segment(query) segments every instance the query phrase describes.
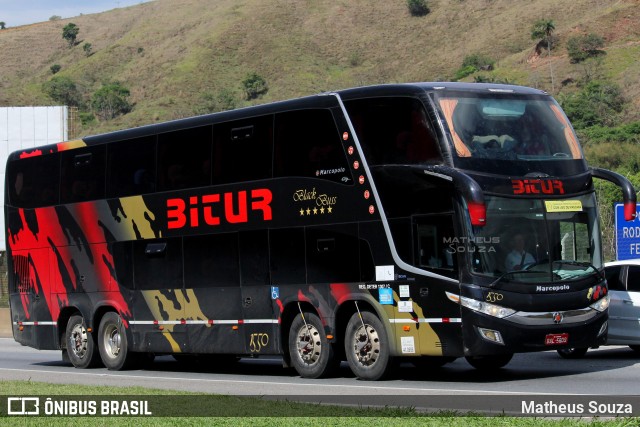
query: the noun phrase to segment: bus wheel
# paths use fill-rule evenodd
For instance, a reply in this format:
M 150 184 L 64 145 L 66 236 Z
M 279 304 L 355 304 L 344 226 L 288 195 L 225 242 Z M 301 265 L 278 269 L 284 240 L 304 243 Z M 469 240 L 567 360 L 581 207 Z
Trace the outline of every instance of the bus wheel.
M 587 353 L 588 349 L 589 348 L 565 348 L 561 349 L 558 349 L 557 352 L 562 358 L 569 359 L 577 359 L 581 358 Z
M 319 378 L 327 375 L 337 368 L 339 361 L 335 360 L 333 348 L 332 344 L 328 342 L 321 320 L 316 314 L 308 312 L 296 316 L 291 325 L 288 342 L 291 361 L 293 366 L 300 375 L 305 378 Z
M 511 360 L 514 354 L 498 354 L 500 355 L 480 356 L 467 356 L 466 359 L 473 367 L 479 370 L 493 370 L 501 368 L 508 364 Z
M 134 354 L 128 350 L 128 344 L 126 332 L 122 320 L 118 314 L 114 312 L 108 312 L 103 317 L 100 323 L 98 344 L 100 355 L 105 366 L 110 370 L 121 370 L 130 367 L 134 362 L 138 362 L 140 359 L 139 355 Z
M 99 355 L 96 348 L 92 334 L 87 330 L 83 317 L 79 315 L 74 315 L 69 319 L 65 333 L 66 350 L 69 361 L 77 368 L 91 368 L 99 365 Z
M 352 316 L 347 325 L 345 336 L 345 350 L 350 369 L 359 378 L 363 380 L 376 380 L 381 379 L 388 374 L 392 365 L 391 360 L 389 345 L 385 328 L 379 318 L 373 313 L 366 311 L 362 311 L 360 316 L 357 312 Z

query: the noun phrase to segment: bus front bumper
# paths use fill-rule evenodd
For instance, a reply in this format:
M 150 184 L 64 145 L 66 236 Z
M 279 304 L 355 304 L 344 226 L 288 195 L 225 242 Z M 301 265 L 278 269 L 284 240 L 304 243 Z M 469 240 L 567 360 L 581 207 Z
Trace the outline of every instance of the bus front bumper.
M 470 310 L 463 310 L 463 335 L 465 354 L 471 356 L 555 350 L 566 348 L 587 348 L 602 345 L 606 343 L 608 312 L 601 312 L 588 308 L 567 312 L 531 313 L 517 313 L 512 316 L 500 319 Z

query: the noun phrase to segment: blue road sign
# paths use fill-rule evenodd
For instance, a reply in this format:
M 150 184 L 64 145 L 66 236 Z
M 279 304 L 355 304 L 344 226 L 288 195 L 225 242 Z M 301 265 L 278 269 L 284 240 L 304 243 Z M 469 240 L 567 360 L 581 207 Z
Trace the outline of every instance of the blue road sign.
M 616 260 L 624 260 L 640 258 L 640 219 L 637 215 L 633 221 L 626 221 L 624 218 L 624 205 L 621 203 L 615 205 L 616 250 Z M 640 204 L 636 204 L 636 211 L 640 213 Z

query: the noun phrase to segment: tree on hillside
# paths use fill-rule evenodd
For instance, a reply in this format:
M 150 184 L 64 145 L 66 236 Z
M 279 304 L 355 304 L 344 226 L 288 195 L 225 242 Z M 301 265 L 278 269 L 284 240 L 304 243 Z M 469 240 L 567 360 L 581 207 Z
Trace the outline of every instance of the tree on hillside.
M 618 123 L 619 115 L 623 110 L 626 101 L 619 86 L 615 83 L 599 81 L 590 81 L 580 92 L 565 96 L 560 98 L 562 107 L 576 129 L 582 129 L 594 126 L 614 126 Z
M 546 46 L 548 55 L 550 74 L 552 89 L 555 92 L 554 80 L 552 63 L 550 59 L 552 47 L 554 39 L 553 34 L 555 27 L 553 20 L 547 19 L 540 19 L 534 23 L 531 29 L 531 38 L 534 40 L 539 40 L 536 47 L 536 51 L 540 50 L 542 46 Z
M 43 84 L 43 92 L 55 101 L 68 106 L 74 106 L 79 107 L 82 102 L 82 96 L 71 78 L 64 76 L 55 76 Z
M 407 6 L 411 15 L 414 16 L 424 16 L 430 13 L 430 9 L 427 4 L 426 0 L 407 0 Z
M 88 57 L 91 56 L 92 52 L 92 44 L 90 43 L 85 43 L 83 46 L 83 51 L 84 51 L 86 56 Z
M 112 82 L 114 83 L 103 84 L 103 86 L 93 94 L 91 102 L 92 107 L 97 116 L 104 120 L 110 120 L 121 114 L 125 114 L 129 112 L 132 106 L 128 101 L 128 97 L 130 96 L 130 91 L 118 82 Z
M 79 32 L 79 28 L 76 24 L 72 23 L 68 23 L 63 29 L 62 36 L 69 44 L 69 48 L 75 45 L 76 39 Z
M 602 49 L 604 45 L 604 38 L 594 33 L 591 33 L 586 35 L 571 37 L 567 42 L 567 52 L 572 63 L 577 63 L 606 54 Z
M 264 94 L 268 91 L 268 86 L 266 80 L 261 76 L 254 72 L 248 74 L 242 83 L 246 95 L 246 99 L 249 100 L 255 99 Z
M 5 29 L 6 23 L 4 21 L 0 21 L 0 29 L 3 30 Z

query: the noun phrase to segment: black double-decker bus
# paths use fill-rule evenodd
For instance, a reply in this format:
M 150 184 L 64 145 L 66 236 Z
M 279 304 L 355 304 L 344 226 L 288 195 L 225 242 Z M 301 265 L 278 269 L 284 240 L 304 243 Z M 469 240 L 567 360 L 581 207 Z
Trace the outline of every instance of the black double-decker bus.
M 180 360 L 230 364 L 239 356 L 280 355 L 304 377 L 315 378 L 328 374 L 344 359 L 359 379 L 382 379 L 394 361 L 405 358 L 420 367 L 438 366 L 464 356 L 476 368 L 493 369 L 506 365 L 514 353 L 599 345 L 607 334 L 607 286 L 602 271 L 601 235 L 592 179 L 597 176 L 621 185 L 630 220 L 635 214 L 635 192 L 623 176 L 587 166 L 572 127 L 556 102 L 545 92 L 517 86 L 450 83 L 420 83 L 365 87 L 146 126 L 13 153 L 8 158 L 5 193 L 11 312 L 15 340 L 38 349 L 61 349 L 64 358 L 80 369 L 101 365 L 118 370 L 149 361 L 152 355 L 171 354 Z

